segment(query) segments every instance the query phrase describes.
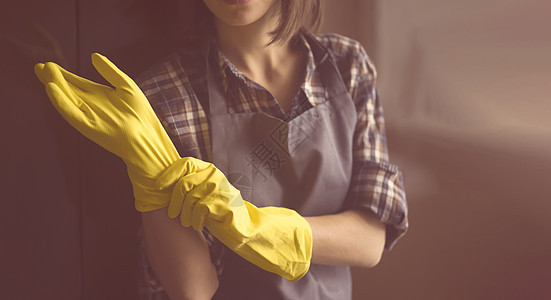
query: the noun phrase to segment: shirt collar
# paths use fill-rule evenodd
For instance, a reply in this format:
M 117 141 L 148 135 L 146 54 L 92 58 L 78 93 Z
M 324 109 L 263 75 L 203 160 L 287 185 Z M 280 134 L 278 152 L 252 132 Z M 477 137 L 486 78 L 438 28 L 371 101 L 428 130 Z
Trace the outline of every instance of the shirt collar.
M 307 59 L 306 72 L 305 79 L 301 86 L 301 88 L 304 92 L 309 102 L 314 107 L 317 103 L 316 99 L 313 94 L 313 86 L 312 88 L 313 82 L 314 74 L 316 67 L 316 63 L 311 46 L 310 46 L 303 33 L 300 36 L 300 43 L 307 48 Z
M 214 38 L 212 45 L 218 55 L 218 62 L 222 75 L 223 86 L 227 93 L 229 77 L 230 76 L 237 79 L 250 88 L 265 90 L 266 89 L 248 78 L 235 67 L 235 66 L 219 48 L 215 39 Z M 305 34 L 300 34 L 298 41 L 300 45 L 305 47 L 307 51 L 307 61 L 305 79 L 301 86 L 301 88 L 304 92 L 308 100 L 313 107 L 318 103 L 314 97 L 312 89 L 312 81 L 314 77 L 314 73 L 316 68 L 316 63 L 313 52 L 310 45 L 304 35 Z

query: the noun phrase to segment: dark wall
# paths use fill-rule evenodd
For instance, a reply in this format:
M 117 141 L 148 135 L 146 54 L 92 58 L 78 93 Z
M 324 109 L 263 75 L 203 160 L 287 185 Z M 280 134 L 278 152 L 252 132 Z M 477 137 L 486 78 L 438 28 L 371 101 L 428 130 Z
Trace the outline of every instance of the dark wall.
M 73 72 L 103 83 L 91 65 L 90 54 L 96 51 L 106 55 L 133 78 L 173 48 L 178 35 L 176 1 L 164 0 L 161 7 L 153 1 L 94 1 L 88 0 L 60 1 L 21 0 L 3 4 L 0 10 L 0 97 L 2 104 L 0 121 L 2 170 L 1 183 L 3 209 L 0 214 L 0 289 L 3 299 L 136 299 L 137 247 L 136 234 L 139 224 L 139 215 L 134 208 L 131 186 L 122 161 L 85 138 L 65 122 L 50 103 L 42 85 L 34 75 L 33 66 L 36 62 L 54 61 Z
M 34 77 L 33 66 L 39 56 L 49 59 L 60 56 L 56 48 L 63 49 L 65 65 L 73 69 L 77 64 L 77 34 L 75 28 L 75 4 L 67 1 L 34 1 L 24 0 L 10 3 L 9 7 L 1 6 L 0 17 L 2 35 L 0 48 L 2 52 L 0 60 L 1 112 L 2 175 L 1 184 L 3 206 L 0 215 L 0 227 L 2 240 L 0 244 L 0 288 L 3 299 L 76 299 L 80 297 L 83 271 L 81 267 L 82 255 L 81 240 L 82 236 L 80 186 L 81 165 L 78 134 L 68 126 L 49 103 L 41 83 Z

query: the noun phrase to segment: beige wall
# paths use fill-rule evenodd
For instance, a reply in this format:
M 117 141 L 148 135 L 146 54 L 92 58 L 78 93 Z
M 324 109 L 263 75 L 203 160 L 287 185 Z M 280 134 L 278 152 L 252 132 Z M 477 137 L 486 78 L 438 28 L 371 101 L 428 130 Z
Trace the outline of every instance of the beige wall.
M 547 115 L 551 108 L 551 88 L 548 84 L 551 80 L 551 32 L 551 19 L 548 14 L 551 4 L 538 0 L 522 1 L 518 0 L 456 1 L 416 0 L 402 3 L 395 1 L 378 1 L 377 52 L 379 53 L 380 87 L 385 96 L 387 107 L 392 110 L 390 117 L 403 121 L 415 123 L 424 129 L 453 131 L 465 141 L 497 148 L 507 147 L 513 152 L 522 151 L 527 154 L 537 155 L 549 161 L 549 151 L 541 152 L 542 148 L 533 146 L 547 140 L 547 147 L 551 146 L 551 122 Z M 516 139 L 524 135 L 523 144 Z M 511 135 L 502 134 L 506 129 Z
M 551 214 L 551 120 L 548 116 L 551 111 L 551 22 L 549 1 L 519 0 L 452 1 L 430 0 L 386 1 L 327 1 L 329 9 L 326 30 L 342 32 L 368 44 L 379 73 L 378 86 L 385 112 L 392 161 L 400 166 L 404 173 L 410 211 L 410 231 L 392 251 L 386 253 L 380 265 L 370 270 L 354 269 L 354 299 L 550 299 L 551 294 L 548 283 L 551 278 L 551 226 L 548 221 Z M 372 28 L 366 28 L 362 15 L 374 15 Z M 376 9 L 374 13 L 364 6 Z
M 322 32 L 334 32 L 342 34 L 360 41 L 369 55 L 373 58 L 376 56 L 376 45 L 374 40 L 376 32 L 375 23 L 376 23 L 375 4 L 376 0 L 347 0 L 343 1 L 329 0 L 325 0 L 325 18 Z

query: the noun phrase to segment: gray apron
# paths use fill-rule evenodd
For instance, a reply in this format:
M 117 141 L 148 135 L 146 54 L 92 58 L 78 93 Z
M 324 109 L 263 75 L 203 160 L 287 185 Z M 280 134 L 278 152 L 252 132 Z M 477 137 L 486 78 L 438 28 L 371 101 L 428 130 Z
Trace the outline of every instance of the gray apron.
M 218 63 L 209 62 L 207 69 L 213 162 L 241 192 L 244 199 L 259 207 L 278 206 L 294 209 L 303 216 L 315 216 L 338 213 L 342 211 L 349 187 L 352 173 L 352 143 L 356 120 L 356 109 L 333 60 L 326 48 L 311 36 L 305 36 L 311 47 L 326 91 L 326 101 L 313 107 L 288 122 L 258 112 L 228 113 L 227 104 L 220 78 L 216 76 Z M 226 251 L 224 259 L 224 270 L 220 279 L 220 286 L 214 299 L 351 299 L 351 276 L 349 267 L 312 264 L 307 274 L 298 281 L 292 282 L 278 275 L 267 272 L 243 259 L 231 251 Z M 208 55 L 207 61 L 213 58 Z

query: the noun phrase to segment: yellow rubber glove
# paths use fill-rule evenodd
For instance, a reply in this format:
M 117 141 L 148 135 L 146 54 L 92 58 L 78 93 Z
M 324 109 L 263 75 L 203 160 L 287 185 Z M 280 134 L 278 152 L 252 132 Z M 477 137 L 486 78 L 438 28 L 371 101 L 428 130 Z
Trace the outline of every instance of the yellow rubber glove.
M 96 69 L 114 88 L 98 84 L 70 73 L 54 63 L 49 62 L 45 64 L 40 63 L 35 66 L 35 74 L 45 86 L 49 98 L 59 113 L 76 129 L 85 136 L 107 150 L 122 158 L 127 166 L 127 170 L 133 186 L 136 210 L 143 212 L 167 206 L 170 198 L 170 191 L 155 189 L 154 183 L 159 174 L 180 158 L 178 153 L 157 117 L 145 96 L 133 80 L 121 71 L 104 56 L 94 53 L 92 57 L 92 63 Z
M 242 199 L 239 190 L 232 186 L 221 171 L 212 164 L 190 157 L 178 160 L 171 166 L 158 178 L 156 183 L 159 188 L 164 189 L 174 186 L 169 206 L 169 217 L 174 218 L 180 216 L 181 224 L 187 227 L 191 226 L 199 232 L 205 225 L 211 234 L 243 258 L 267 271 L 272 272 L 291 280 L 299 280 L 309 269 L 312 252 L 312 235 L 309 223 L 294 210 L 280 207 L 267 207 L 259 208 Z

